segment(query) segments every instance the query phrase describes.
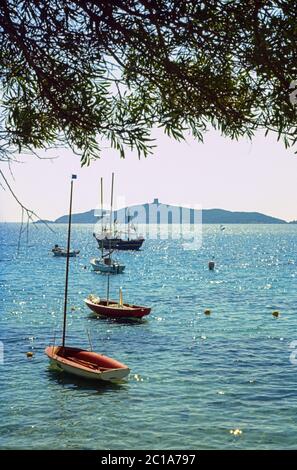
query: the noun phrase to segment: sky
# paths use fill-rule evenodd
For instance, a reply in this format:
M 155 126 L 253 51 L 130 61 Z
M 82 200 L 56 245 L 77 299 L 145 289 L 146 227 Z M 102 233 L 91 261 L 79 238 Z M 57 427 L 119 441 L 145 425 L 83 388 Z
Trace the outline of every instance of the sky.
M 37 155 L 53 159 L 42 160 L 30 155 L 20 156 L 21 163 L 12 165 L 13 179 L 4 163 L 1 167 L 18 197 L 25 206 L 33 210 L 43 219 L 53 220 L 68 213 L 69 185 L 71 174 L 77 174 L 74 194 L 73 213 L 83 212 L 98 207 L 100 194 L 100 176 L 104 181 L 104 200 L 109 203 L 110 195 L 111 172 L 115 172 L 115 198 L 120 200 L 122 206 L 150 202 L 157 198 L 163 203 L 196 207 L 201 205 L 203 209 L 218 208 L 234 211 L 255 211 L 287 220 L 297 219 L 297 157 L 292 149 L 288 149 L 272 135 L 265 137 L 260 131 L 252 141 L 245 138 L 235 141 L 222 137 L 217 131 L 210 131 L 205 134 L 204 143 L 200 143 L 188 136 L 185 142 L 178 142 L 165 136 L 162 130 L 156 130 L 154 134 L 156 147 L 152 156 L 139 160 L 136 153 L 128 153 L 125 160 L 121 159 L 114 150 L 106 148 L 102 151 L 101 158 L 87 167 L 81 168 L 79 156 L 75 155 L 68 149 L 53 149 L 49 151 L 39 151 Z M 19 221 L 21 217 L 21 210 L 8 191 L 0 188 L 0 221 Z

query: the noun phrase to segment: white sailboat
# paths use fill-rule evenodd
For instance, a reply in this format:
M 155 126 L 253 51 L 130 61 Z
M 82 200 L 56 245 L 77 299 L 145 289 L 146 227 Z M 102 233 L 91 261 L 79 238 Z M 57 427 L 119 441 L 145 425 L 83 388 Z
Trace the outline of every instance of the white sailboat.
M 111 247 L 109 247 L 109 251 L 104 255 L 104 246 L 105 245 L 101 244 L 101 258 L 91 258 L 90 263 L 94 271 L 95 271 L 107 274 L 118 274 L 123 273 L 124 269 L 125 269 L 125 265 L 115 260 L 113 260 L 111 256 L 112 252 Z M 101 232 L 104 233 L 103 220 L 103 179 L 101 176 Z M 112 181 L 111 200 L 111 215 L 112 217 L 113 197 L 113 183 Z

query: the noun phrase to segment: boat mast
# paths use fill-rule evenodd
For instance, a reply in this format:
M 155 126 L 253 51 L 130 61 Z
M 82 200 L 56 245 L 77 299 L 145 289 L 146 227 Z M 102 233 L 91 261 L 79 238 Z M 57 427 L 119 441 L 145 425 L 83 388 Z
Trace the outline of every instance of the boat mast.
M 123 308 L 123 300 L 122 287 L 120 287 L 119 292 L 119 307 Z
M 128 242 L 130 239 L 130 213 L 128 208 L 128 219 L 127 217 L 128 225 Z
M 71 226 L 72 208 L 73 184 L 73 180 L 76 179 L 76 175 L 72 175 L 71 183 L 70 198 L 69 214 L 68 223 L 68 233 L 67 246 L 66 267 L 65 285 L 64 302 L 64 309 L 63 328 L 62 347 L 65 347 L 66 324 L 67 307 L 68 285 L 69 266 L 70 250 Z
M 112 219 L 113 205 L 113 201 L 114 181 L 114 174 L 112 171 L 112 177 L 111 192 L 111 196 L 110 215 L 110 227 L 109 246 L 109 268 L 111 264 L 111 241 L 112 233 L 111 235 L 112 225 Z M 107 305 L 109 305 L 109 301 L 110 281 L 110 272 L 108 272 L 107 285 Z
M 114 183 L 114 173 L 112 173 L 112 177 L 111 192 L 111 198 L 110 215 L 110 236 L 111 238 L 112 224 L 112 220 L 113 204 L 113 199 Z
M 103 177 L 101 177 L 101 238 L 102 236 L 101 243 L 101 254 L 103 258 L 104 245 L 103 240 Z
M 109 299 L 110 283 L 110 274 L 108 271 L 107 276 L 107 307 L 109 304 Z

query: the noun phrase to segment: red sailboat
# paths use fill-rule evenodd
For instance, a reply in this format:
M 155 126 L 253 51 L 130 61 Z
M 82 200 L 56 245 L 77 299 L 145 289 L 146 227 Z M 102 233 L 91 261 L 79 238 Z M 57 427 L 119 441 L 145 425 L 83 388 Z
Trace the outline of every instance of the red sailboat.
M 119 302 L 111 300 L 110 301 L 107 294 L 107 299 L 101 299 L 92 295 L 89 296 L 85 301 L 86 305 L 95 313 L 98 315 L 116 319 L 140 319 L 147 315 L 151 312 L 151 308 L 147 307 L 124 303 L 123 304 L 122 289 L 120 289 L 120 297 Z
M 50 345 L 45 349 L 45 353 L 49 358 L 51 363 L 61 370 L 66 372 L 83 378 L 95 380 L 114 381 L 123 379 L 129 375 L 130 371 L 126 365 L 121 363 L 116 360 L 95 352 L 73 347 L 65 346 L 66 328 L 67 303 L 68 285 L 69 262 L 71 227 L 72 201 L 73 185 L 73 179 L 76 179 L 76 175 L 73 175 L 71 183 L 70 202 L 68 229 L 68 238 L 66 262 L 66 275 L 65 286 L 64 309 L 63 334 L 61 346 Z

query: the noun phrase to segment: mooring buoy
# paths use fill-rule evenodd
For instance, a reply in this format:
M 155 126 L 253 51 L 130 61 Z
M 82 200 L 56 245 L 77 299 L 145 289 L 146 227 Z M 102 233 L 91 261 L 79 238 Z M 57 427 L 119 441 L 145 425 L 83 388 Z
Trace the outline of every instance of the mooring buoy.
M 215 266 L 215 262 L 213 261 L 209 261 L 208 266 L 209 270 L 214 270 Z

